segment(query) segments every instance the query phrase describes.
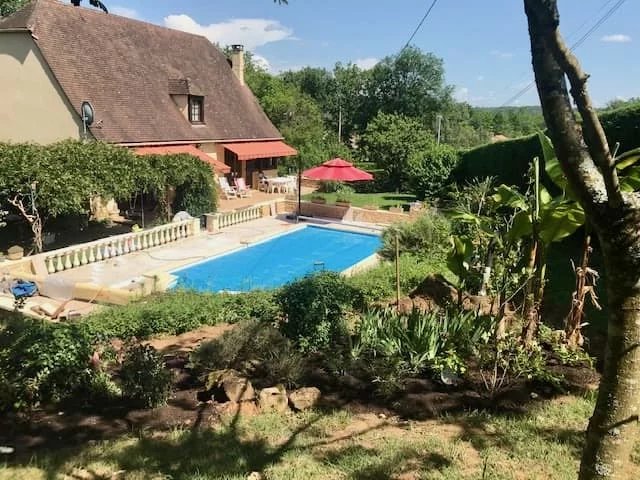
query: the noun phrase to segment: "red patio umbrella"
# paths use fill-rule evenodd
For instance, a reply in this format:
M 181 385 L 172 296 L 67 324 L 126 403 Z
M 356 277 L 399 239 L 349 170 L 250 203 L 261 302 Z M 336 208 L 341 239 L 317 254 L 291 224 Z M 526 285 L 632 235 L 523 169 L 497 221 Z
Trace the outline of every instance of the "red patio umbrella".
M 340 158 L 335 158 L 326 162 L 321 165 L 302 172 L 302 176 L 315 180 L 342 181 L 362 181 L 373 180 L 373 175 L 367 172 L 353 166 L 353 164 Z

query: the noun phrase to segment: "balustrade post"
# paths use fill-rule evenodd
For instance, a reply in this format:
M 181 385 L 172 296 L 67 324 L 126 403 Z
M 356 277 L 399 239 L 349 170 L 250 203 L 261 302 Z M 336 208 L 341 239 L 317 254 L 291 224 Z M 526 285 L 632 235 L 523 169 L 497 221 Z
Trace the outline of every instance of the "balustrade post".
M 72 266 L 75 267 L 79 267 L 80 265 L 80 261 L 78 249 L 73 251 L 72 260 Z
M 68 269 L 72 268 L 71 257 L 71 256 L 70 252 L 66 252 L 63 254 L 65 258 L 64 263 L 64 269 Z
M 46 260 L 47 269 L 48 273 L 52 274 L 55 273 L 56 269 L 55 267 L 54 258 L 52 257 L 47 257 Z

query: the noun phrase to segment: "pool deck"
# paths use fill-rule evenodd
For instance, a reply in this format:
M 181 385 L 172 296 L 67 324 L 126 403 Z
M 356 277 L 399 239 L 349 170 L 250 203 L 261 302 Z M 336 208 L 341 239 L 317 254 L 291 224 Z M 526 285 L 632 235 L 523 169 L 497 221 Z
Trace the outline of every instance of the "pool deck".
M 126 288 L 142 278 L 156 272 L 169 272 L 176 269 L 214 256 L 233 251 L 276 235 L 302 228 L 307 222 L 298 224 L 282 216 L 259 219 L 229 227 L 217 233 L 205 233 L 173 243 L 95 263 L 56 273 L 48 276 L 66 283 L 92 283 L 100 286 Z M 338 229 L 371 233 L 377 231 L 370 226 L 353 224 L 346 225 L 332 221 L 318 223 Z

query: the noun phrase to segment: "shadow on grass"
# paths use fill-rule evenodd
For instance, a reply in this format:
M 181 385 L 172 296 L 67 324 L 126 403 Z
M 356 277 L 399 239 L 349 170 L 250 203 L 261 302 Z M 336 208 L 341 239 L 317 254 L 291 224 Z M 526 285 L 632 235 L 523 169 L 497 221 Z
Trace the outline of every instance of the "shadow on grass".
M 329 451 L 320 460 L 345 472 L 347 478 L 355 480 L 381 480 L 412 472 L 424 472 L 436 470 L 441 471 L 451 465 L 451 460 L 438 453 L 432 452 L 426 453 L 417 448 L 407 447 L 398 448 L 392 451 L 382 449 L 368 448 L 361 445 L 352 445 L 345 448 Z

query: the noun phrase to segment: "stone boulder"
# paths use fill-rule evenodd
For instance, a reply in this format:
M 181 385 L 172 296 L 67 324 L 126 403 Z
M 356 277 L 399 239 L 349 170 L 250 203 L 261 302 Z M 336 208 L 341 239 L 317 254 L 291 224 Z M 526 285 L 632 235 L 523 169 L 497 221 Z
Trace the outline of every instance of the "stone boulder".
M 260 390 L 258 397 L 258 404 L 262 412 L 274 411 L 279 412 L 284 412 L 288 410 L 288 399 L 286 389 L 282 386 L 278 386 L 276 387 L 271 387 Z
M 237 371 L 229 369 L 211 372 L 208 377 L 207 382 L 207 388 L 212 391 L 212 397 L 215 401 L 222 402 L 230 401 L 235 402 L 253 401 L 256 397 L 254 388 L 249 380 L 241 376 Z
M 312 408 L 318 403 L 321 393 L 319 389 L 315 387 L 305 387 L 294 391 L 289 394 L 289 402 L 294 409 L 300 411 Z
M 219 406 L 217 410 L 221 416 L 254 416 L 259 413 L 258 408 L 255 402 L 251 401 L 236 402 L 230 401 Z

